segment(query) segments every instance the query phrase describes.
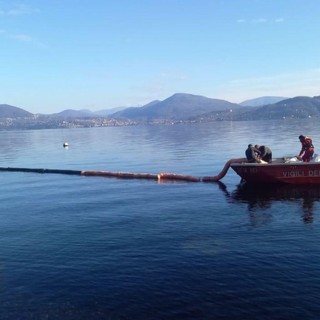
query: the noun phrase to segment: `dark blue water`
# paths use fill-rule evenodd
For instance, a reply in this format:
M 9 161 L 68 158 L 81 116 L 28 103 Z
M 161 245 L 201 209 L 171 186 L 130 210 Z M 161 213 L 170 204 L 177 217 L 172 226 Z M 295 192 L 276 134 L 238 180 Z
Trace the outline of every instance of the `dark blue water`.
M 320 288 L 319 206 L 320 188 L 314 187 L 239 187 L 239 178 L 230 170 L 221 183 L 189 183 L 183 182 L 159 183 L 155 181 L 14 172 L 0 172 L 0 319 L 318 319 Z M 266 144 L 272 148 L 275 156 L 295 155 L 299 150 L 298 134 L 305 133 L 313 137 L 316 148 L 320 139 L 317 122 L 309 121 L 309 132 L 300 132 L 297 123 L 226 123 L 149 127 L 98 128 L 86 129 L 1 132 L 2 148 L 1 166 L 87 170 L 101 170 L 154 173 L 171 172 L 201 176 L 216 175 L 228 159 L 242 157 L 248 143 Z M 68 150 L 61 147 L 64 141 L 70 142 Z

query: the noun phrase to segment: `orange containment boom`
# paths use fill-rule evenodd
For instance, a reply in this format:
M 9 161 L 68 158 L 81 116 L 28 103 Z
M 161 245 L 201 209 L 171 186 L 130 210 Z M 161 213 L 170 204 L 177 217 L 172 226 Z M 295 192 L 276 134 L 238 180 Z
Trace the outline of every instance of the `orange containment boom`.
M 234 163 L 240 163 L 247 162 L 247 159 L 245 158 L 239 158 L 237 159 L 231 159 L 228 161 L 226 163 L 224 167 L 220 173 L 218 175 L 214 176 L 203 177 L 202 181 L 205 182 L 216 182 L 220 180 L 225 176 L 229 169 L 231 164 Z
M 202 180 L 196 177 L 189 176 L 170 173 L 151 174 L 147 173 L 136 173 L 122 172 L 100 171 L 92 171 L 68 170 L 54 169 L 32 168 L 20 168 L 4 167 L 0 167 L 0 171 L 23 172 L 46 173 L 64 174 L 71 175 L 94 176 L 108 177 L 112 177 L 126 179 L 139 179 L 164 180 L 175 180 L 197 182 Z
M 157 174 L 139 173 L 118 172 L 102 171 L 81 171 L 81 175 L 86 176 L 95 176 L 114 177 L 128 179 L 152 179 L 156 180 L 158 179 L 158 175 Z
M 159 181 L 170 180 L 190 181 L 191 182 L 200 182 L 201 180 L 200 178 L 192 176 L 176 174 L 172 173 L 161 173 L 159 174 L 158 175 L 158 179 Z
M 202 181 L 205 182 L 216 182 L 223 178 L 226 174 L 230 167 L 231 163 L 238 163 L 247 162 L 246 158 L 240 158 L 238 159 L 230 159 L 225 165 L 222 171 L 216 176 L 209 176 L 201 178 L 193 176 L 188 175 L 184 175 L 172 173 L 161 173 L 157 174 L 141 173 L 116 172 L 106 171 L 94 171 L 68 170 L 54 169 L 32 168 L 20 168 L 4 167 L 0 167 L 0 171 L 23 172 L 46 173 L 61 174 L 74 175 L 91 176 L 112 177 L 126 179 L 147 179 L 156 180 L 160 182 L 170 181 L 175 181 L 198 182 Z

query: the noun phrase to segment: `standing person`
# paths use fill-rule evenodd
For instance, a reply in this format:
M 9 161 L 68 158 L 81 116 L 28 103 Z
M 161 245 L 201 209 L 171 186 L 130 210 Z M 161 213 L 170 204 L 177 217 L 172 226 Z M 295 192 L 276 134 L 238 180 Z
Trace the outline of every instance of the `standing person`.
M 270 163 L 272 162 L 272 152 L 270 148 L 266 146 L 263 146 L 255 145 L 255 148 L 260 151 L 260 158 L 264 161 Z
M 258 162 L 256 163 L 260 163 L 261 162 L 260 157 L 261 152 L 257 149 L 251 144 L 249 144 L 248 147 L 245 152 L 246 157 L 248 161 L 248 162 L 253 163 Z
M 314 153 L 314 147 L 311 138 L 303 135 L 300 135 L 299 138 L 300 141 L 302 146 L 301 150 L 298 156 L 297 157 L 298 159 L 303 161 L 304 162 L 310 162 L 311 159 Z

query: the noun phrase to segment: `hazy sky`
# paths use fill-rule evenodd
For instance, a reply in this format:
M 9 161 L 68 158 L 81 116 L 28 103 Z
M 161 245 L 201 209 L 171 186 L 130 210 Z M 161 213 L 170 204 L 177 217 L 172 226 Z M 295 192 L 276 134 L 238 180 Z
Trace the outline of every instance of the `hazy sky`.
M 89 109 L 93 111 L 114 107 L 142 105 L 156 99 L 163 100 L 175 93 L 187 93 L 236 102 L 263 96 L 320 96 L 320 0 L 92 0 L 40 0 L 0 1 L 0 40 L 1 46 L 0 73 L 0 102 L 23 108 L 34 113 L 51 113 L 69 109 Z

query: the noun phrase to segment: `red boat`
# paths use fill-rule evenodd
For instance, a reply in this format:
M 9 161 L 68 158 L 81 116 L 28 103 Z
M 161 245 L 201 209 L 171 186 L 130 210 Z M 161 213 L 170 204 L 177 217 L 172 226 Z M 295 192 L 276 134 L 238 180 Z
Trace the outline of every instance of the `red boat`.
M 231 163 L 231 167 L 246 183 L 265 184 L 292 184 L 296 185 L 309 184 L 320 184 L 320 162 L 310 161 L 312 162 L 291 161 L 286 158 L 273 159 L 272 163 L 263 164 L 257 163 L 249 163 L 245 162 L 241 163 Z

